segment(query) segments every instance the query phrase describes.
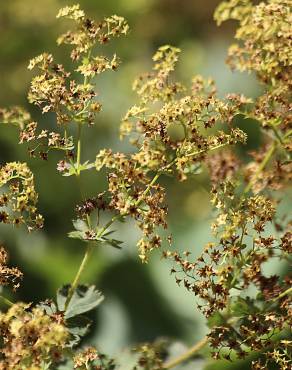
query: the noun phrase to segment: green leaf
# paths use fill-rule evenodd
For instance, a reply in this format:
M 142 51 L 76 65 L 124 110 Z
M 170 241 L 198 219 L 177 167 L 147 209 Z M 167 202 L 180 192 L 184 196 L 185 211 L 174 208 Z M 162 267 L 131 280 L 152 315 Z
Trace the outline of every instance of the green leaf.
M 80 231 L 84 232 L 89 230 L 88 227 L 87 223 L 84 221 L 80 219 L 76 219 L 78 220 L 74 220 L 73 223 L 74 228 L 78 231 Z
M 47 315 L 52 315 L 56 313 L 57 312 L 57 308 L 56 304 L 52 301 L 47 301 L 49 302 L 42 302 L 39 304 L 37 306 L 45 311 Z
M 76 169 L 74 165 L 69 163 L 68 164 L 68 169 L 61 175 L 67 177 L 71 176 L 76 175 Z
M 79 285 L 74 293 L 65 313 L 65 319 L 68 319 L 84 313 L 90 311 L 96 307 L 103 301 L 104 297 L 100 292 L 96 290 L 94 286 Z M 65 304 L 68 294 L 70 288 L 69 284 L 59 289 L 57 293 L 57 303 L 59 311 L 65 311 Z
M 89 163 L 89 161 L 87 161 L 85 162 L 79 166 L 79 171 L 87 170 L 95 167 L 95 164 L 93 163 Z
M 116 239 L 112 239 L 102 238 L 102 242 L 110 245 L 115 248 L 120 249 L 121 249 L 121 244 L 124 242 Z
M 220 326 L 224 324 L 225 322 L 224 318 L 218 311 L 208 318 L 207 323 L 208 327 L 211 328 L 215 327 L 216 326 Z
M 231 306 L 231 311 L 234 317 L 241 317 L 246 315 L 250 313 L 250 308 L 244 298 L 238 297 L 236 301 Z
M 81 337 L 87 334 L 89 327 L 91 323 L 91 320 L 86 317 L 82 315 L 80 315 L 73 317 L 69 318 L 66 322 L 66 325 L 69 330 L 70 333 L 75 336 Z
M 72 317 L 66 320 L 66 325 L 71 335 L 69 346 L 71 347 L 75 346 L 80 342 L 81 338 L 85 336 L 88 332 L 91 322 L 91 320 L 86 317 L 82 315 L 77 315 L 79 316 Z
M 78 239 L 84 240 L 85 242 L 84 237 L 84 233 L 83 233 L 79 231 L 73 231 L 71 232 L 70 232 L 67 234 L 69 238 Z
M 86 161 L 86 162 L 77 166 L 77 164 L 72 164 L 68 163 L 68 168 L 63 174 L 63 176 L 69 177 L 68 176 L 76 175 L 76 174 L 81 172 L 82 171 L 90 169 L 96 166 L 95 165 L 94 163 L 89 163 L 89 161 Z

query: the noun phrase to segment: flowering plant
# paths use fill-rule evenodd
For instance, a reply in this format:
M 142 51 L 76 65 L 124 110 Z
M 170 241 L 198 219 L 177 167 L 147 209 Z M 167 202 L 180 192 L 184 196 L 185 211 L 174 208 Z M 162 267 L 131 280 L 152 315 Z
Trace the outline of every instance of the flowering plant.
M 19 127 L 19 143 L 28 143 L 30 156 L 48 160 L 53 149 L 61 154 L 57 169 L 61 176 L 75 177 L 80 185 L 80 199 L 76 200 L 76 216 L 68 236 L 86 243 L 85 253 L 73 281 L 58 290 L 56 298 L 37 304 L 13 302 L 2 296 L 9 309 L 0 313 L 0 329 L 3 339 L 0 346 L 0 369 L 124 369 L 118 358 L 113 359 L 94 347 L 82 348 L 81 341 L 90 326 L 85 314 L 94 309 L 103 301 L 103 295 L 93 286 L 81 285 L 80 280 L 89 263 L 92 251 L 105 245 L 120 249 L 124 240 L 117 239 L 113 226 L 131 217 L 142 232 L 137 245 L 140 262 L 147 263 L 152 250 L 160 250 L 163 258 L 170 261 L 170 271 L 175 277 L 177 283 L 199 298 L 198 307 L 206 317 L 209 334 L 185 353 L 173 359 L 167 343 L 142 344 L 133 350 L 134 369 L 161 369 L 180 368 L 208 344 L 213 358 L 234 361 L 239 358 L 251 358 L 250 369 L 270 369 L 273 365 L 282 370 L 291 369 L 291 349 L 291 276 L 287 274 L 267 276 L 263 265 L 268 261 L 290 265 L 292 246 L 291 218 L 278 218 L 277 210 L 291 179 L 291 63 L 291 7 L 288 0 L 270 0 L 256 4 L 249 0 L 229 0 L 220 4 L 214 14 L 218 24 L 234 18 L 239 24 L 235 37 L 238 43 L 229 48 L 228 62 L 233 69 L 254 72 L 262 84 L 262 93 L 255 99 L 236 94 L 229 94 L 224 98 L 218 98 L 214 81 L 195 76 L 188 87 L 174 79 L 174 72 L 181 50 L 169 45 L 161 46 L 153 56 L 153 70 L 137 78 L 133 85 L 138 99 L 123 117 L 120 128 L 121 138 L 128 138 L 134 149 L 129 153 L 114 152 L 110 149 L 101 149 L 94 160 L 84 160 L 82 132 L 91 127 L 102 108 L 95 87 L 95 77 L 108 70 L 116 72 L 120 63 L 118 56 L 97 55 L 97 50 L 114 38 L 127 35 L 129 27 L 124 18 L 114 15 L 97 22 L 87 17 L 78 5 L 62 8 L 56 17 L 71 20 L 74 28 L 59 36 L 57 43 L 71 46 L 72 69 L 68 72 L 64 66 L 55 62 L 51 54 L 43 53 L 30 61 L 28 68 L 38 72 L 31 82 L 28 99 L 44 113 L 54 113 L 57 127 L 52 131 L 41 128 L 22 107 L 14 107 L 0 110 L 1 123 Z M 209 173 L 211 201 L 215 214 L 211 229 L 214 241 L 206 244 L 199 259 L 193 259 L 191 251 L 178 253 L 170 235 L 166 235 L 168 209 L 165 189 L 159 179 L 169 175 L 181 183 L 203 171 Z M 0 167 L 0 223 L 26 226 L 29 232 L 44 227 L 44 221 L 37 209 L 38 196 L 35 189 L 34 176 L 26 163 L 10 162 Z M 235 124 L 238 115 L 257 121 L 265 137 L 263 146 L 251 154 L 252 158 L 247 164 L 241 161 L 235 149 L 238 144 L 247 142 L 247 134 Z M 90 198 L 84 198 L 80 178 L 85 171 L 104 171 L 108 183 L 104 191 Z M 24 275 L 18 268 L 8 266 L 7 251 L 0 247 L 0 283 L 17 289 Z M 77 126 L 76 135 L 69 136 L 71 126 Z

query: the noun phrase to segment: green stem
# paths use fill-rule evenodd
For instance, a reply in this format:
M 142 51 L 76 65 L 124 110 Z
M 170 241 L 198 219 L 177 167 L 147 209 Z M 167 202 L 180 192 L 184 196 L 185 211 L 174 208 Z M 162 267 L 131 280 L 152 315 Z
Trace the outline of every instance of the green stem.
M 278 301 L 276 300 L 280 299 L 285 296 L 290 294 L 291 292 L 292 294 L 292 287 L 289 288 L 283 292 L 273 299 L 273 301 Z
M 196 152 L 186 154 L 185 157 L 189 157 L 198 155 L 203 153 L 207 151 L 206 149 L 201 149 L 203 150 L 200 150 Z M 221 148 L 228 145 L 228 143 L 222 143 L 224 144 L 220 144 L 216 146 L 215 146 L 209 150 L 211 151 Z
M 283 138 L 284 140 L 290 136 L 291 134 L 292 136 L 292 130 L 289 130 L 284 136 Z
M 82 275 L 87 265 L 94 246 L 92 245 L 94 244 L 89 244 L 87 248 L 84 256 L 76 275 L 70 288 L 69 291 L 66 301 L 65 306 L 65 310 L 67 309 L 70 302 L 72 298 L 74 293 L 77 288 Z M 101 228 L 97 234 L 97 238 L 102 237 L 105 232 L 116 220 L 120 219 L 127 215 L 123 215 L 119 214 L 114 216 Z M 161 172 L 160 172 L 156 174 L 156 175 L 152 180 L 143 193 L 136 203 L 136 206 L 142 201 L 144 196 L 149 192 L 151 188 L 158 179 L 161 174 Z
M 81 152 L 81 141 L 82 129 L 83 125 L 80 123 L 78 123 L 78 128 L 77 145 L 77 157 L 76 172 L 76 176 L 79 177 L 80 175 L 80 170 Z
M 163 369 L 169 369 L 173 368 L 182 363 L 190 358 L 200 350 L 207 345 L 208 341 L 208 337 L 204 337 L 204 338 L 188 349 L 186 352 L 179 356 L 167 362 L 163 365 Z
M 274 133 L 275 137 L 278 139 L 282 146 L 283 144 L 284 146 L 284 142 L 283 139 L 274 125 L 270 125 L 269 127 L 271 128 Z
M 260 165 L 256 172 L 252 177 L 248 184 L 247 185 L 244 190 L 244 194 L 249 192 L 251 189 L 255 181 L 266 166 L 270 160 L 274 153 L 277 147 L 277 145 L 275 142 L 270 148 Z
M 12 302 L 8 299 L 1 295 L 0 296 L 0 300 L 8 306 L 10 307 L 13 306 L 14 303 Z
M 65 305 L 65 309 L 67 308 L 78 285 L 82 274 L 89 260 L 89 255 L 90 257 L 93 247 L 91 243 L 87 248 L 85 254 L 72 284 L 69 291 Z M 166 166 L 158 172 L 153 178 L 139 199 L 135 202 L 135 206 L 137 206 L 142 202 L 144 198 L 150 191 L 152 186 L 156 183 L 158 179 L 164 171 L 168 169 L 176 162 L 177 158 L 175 158 Z M 106 230 L 117 220 L 121 219 L 128 214 L 119 214 L 114 216 L 101 228 L 97 234 L 97 237 L 102 237 Z M 77 167 L 80 163 L 81 143 L 81 124 L 79 124 L 78 136 L 77 157 Z M 187 156 L 194 156 L 200 154 L 206 150 L 201 150 L 190 154 Z M 215 150 L 227 144 L 221 144 L 211 150 Z M 76 173 L 78 179 L 80 174 L 80 170 L 79 172 Z M 78 171 L 78 166 L 76 170 Z
M 66 311 L 72 298 L 74 293 L 79 285 L 80 279 L 87 265 L 91 254 L 93 249 L 93 244 L 91 243 L 89 243 L 87 247 L 82 261 L 80 265 L 76 275 L 70 287 L 66 301 L 65 306 L 65 311 Z

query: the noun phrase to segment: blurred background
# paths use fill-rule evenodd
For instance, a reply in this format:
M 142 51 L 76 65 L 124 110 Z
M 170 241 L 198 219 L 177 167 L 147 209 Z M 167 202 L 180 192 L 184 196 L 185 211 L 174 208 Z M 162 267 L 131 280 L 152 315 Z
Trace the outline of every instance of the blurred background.
M 96 81 L 100 99 L 104 104 L 95 126 L 85 133 L 83 159 L 94 160 L 96 152 L 105 146 L 117 150 L 128 146 L 119 142 L 119 123 L 128 108 L 135 103 L 135 96 L 131 90 L 132 82 L 137 75 L 151 68 L 151 57 L 159 45 L 171 44 L 182 49 L 176 76 L 187 83 L 196 74 L 214 78 L 221 96 L 228 92 L 239 92 L 253 97 L 260 91 L 253 76 L 231 72 L 224 63 L 228 45 L 232 42 L 235 26 L 231 21 L 218 28 L 213 20 L 213 12 L 220 0 L 79 0 L 81 7 L 85 9 L 89 16 L 97 19 L 114 14 L 122 15 L 129 21 L 131 31 L 128 37 L 117 39 L 108 46 L 108 52 L 117 52 L 123 62 L 117 73 L 105 73 Z M 125 241 L 122 252 L 105 247 L 96 250 L 83 278 L 84 282 L 94 283 L 104 294 L 106 299 L 93 316 L 93 329 L 87 341 L 99 346 L 103 351 L 114 354 L 130 344 L 153 340 L 158 337 L 174 338 L 189 346 L 203 337 L 207 330 L 204 319 L 197 309 L 194 297 L 176 285 L 168 263 L 160 260 L 160 253 L 153 253 L 149 265 L 142 265 L 138 258 L 135 244 L 140 234 L 131 223 L 121 225 L 119 233 Z M 11 264 L 19 266 L 24 273 L 24 281 L 13 300 L 38 301 L 55 295 L 56 290 L 64 283 L 72 280 L 83 254 L 85 245 L 65 236 L 71 230 L 75 204 L 79 197 L 75 179 L 63 177 L 56 172 L 56 163 L 60 158 L 58 154 L 50 154 L 48 162 L 28 159 L 27 148 L 17 144 L 18 139 L 16 129 L 0 125 L 0 164 L 13 160 L 27 161 L 34 172 L 37 190 L 39 194 L 39 209 L 45 218 L 45 227 L 43 231 L 28 235 L 21 228 L 14 233 L 10 227 L 0 227 L 0 241 L 10 250 Z M 65 25 L 54 17 L 61 6 L 75 4 L 69 0 L 10 0 L 0 2 L 0 106 L 23 105 L 32 113 L 34 119 L 45 125 L 54 125 L 53 116 L 41 116 L 39 111 L 27 103 L 26 96 L 32 74 L 27 70 L 28 60 L 44 51 L 54 54 L 57 61 L 68 64 L 68 49 L 57 47 L 55 40 Z M 183 250 L 189 249 L 196 258 L 206 242 L 210 241 L 209 229 L 211 216 L 209 200 L 207 175 L 203 173 L 190 181 L 178 184 L 168 179 L 162 179 L 162 183 L 167 186 L 170 231 L 173 235 L 175 247 Z M 104 179 L 96 174 L 84 173 L 82 181 L 85 192 L 89 197 L 103 190 L 105 185 Z M 245 151 L 258 147 L 261 139 L 257 126 L 246 122 L 245 129 L 251 137 Z M 219 365 L 201 363 L 197 368 L 219 369 Z M 223 368 L 246 368 L 244 363 L 229 366 L 224 363 Z

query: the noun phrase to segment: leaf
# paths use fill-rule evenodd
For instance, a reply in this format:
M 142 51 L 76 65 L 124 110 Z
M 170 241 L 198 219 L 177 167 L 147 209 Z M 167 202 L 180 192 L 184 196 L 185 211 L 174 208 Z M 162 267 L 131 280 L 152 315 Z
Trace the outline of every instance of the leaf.
M 110 245 L 115 248 L 120 249 L 121 249 L 121 244 L 124 242 L 116 239 L 112 239 L 102 238 L 102 242 L 105 243 L 109 244 Z
M 231 306 L 231 311 L 233 315 L 233 316 L 238 317 L 244 316 L 250 313 L 250 307 L 244 299 L 240 297 L 238 297 L 236 302 L 234 302 Z
M 89 163 L 89 161 L 84 162 L 81 166 L 80 164 L 79 169 L 81 171 L 90 169 L 95 167 L 95 164 L 93 163 Z
M 76 230 L 68 233 L 68 237 L 76 239 L 79 239 L 87 242 L 88 240 L 86 237 L 85 232 L 89 231 L 88 224 L 87 226 L 86 222 L 80 219 L 78 219 L 72 221 L 75 229 Z
M 85 221 L 84 221 L 80 219 L 76 219 L 78 220 L 74 220 L 73 223 L 74 228 L 78 231 L 80 231 L 84 232 L 89 230 L 88 227 L 88 226 Z
M 66 325 L 71 335 L 69 346 L 72 347 L 76 345 L 80 342 L 81 338 L 85 336 L 88 332 L 91 322 L 91 320 L 86 317 L 82 315 L 78 315 L 78 316 L 73 317 L 66 320 Z
M 73 231 L 71 232 L 70 232 L 67 234 L 69 238 L 78 239 L 84 240 L 85 242 L 84 237 L 84 233 L 83 233 L 79 231 Z
M 78 315 L 80 316 L 77 316 L 70 318 L 66 321 L 67 327 L 72 335 L 80 337 L 84 336 L 88 331 L 89 327 L 91 323 L 91 320 L 86 317 L 82 315 Z
M 98 234 L 99 230 L 94 231 L 89 229 L 88 226 L 85 221 L 81 220 L 82 219 L 78 219 L 72 222 L 75 228 L 75 231 L 72 231 L 68 233 L 68 237 L 76 239 L 79 239 L 85 242 L 95 242 L 101 244 L 108 244 L 115 248 L 121 249 L 121 245 L 123 242 L 119 240 L 111 238 L 107 238 L 107 237 L 115 232 L 114 230 L 104 233 L 103 236 L 99 237 Z
M 94 163 L 89 163 L 89 161 L 87 161 L 84 163 L 79 165 L 79 167 L 78 168 L 77 164 L 73 164 L 67 163 L 68 167 L 67 169 L 62 175 L 66 177 L 70 176 L 75 175 L 80 172 L 86 170 L 90 169 L 96 166 L 95 165 Z
M 67 177 L 71 176 L 76 175 L 76 171 L 75 166 L 69 163 L 68 164 L 67 163 L 68 167 L 66 171 L 61 175 Z
M 110 231 L 103 233 L 103 235 L 104 237 L 112 234 L 116 232 L 116 230 L 110 230 Z
M 100 292 L 96 290 L 94 286 L 79 285 L 74 293 L 65 313 L 65 320 L 75 316 L 82 314 L 91 310 L 96 307 L 103 301 L 104 297 Z M 57 295 L 57 303 L 59 311 L 65 311 L 65 304 L 68 294 L 70 287 L 68 284 L 58 290 Z
M 225 321 L 222 315 L 218 312 L 217 312 L 208 318 L 207 323 L 208 327 L 211 328 L 215 327 L 216 326 L 220 326 L 224 324 L 225 322 Z
M 44 301 L 46 302 L 39 302 L 41 303 L 36 306 L 44 310 L 46 314 L 51 316 L 57 312 L 57 308 L 56 304 L 52 301 L 47 301 L 49 302 Z

